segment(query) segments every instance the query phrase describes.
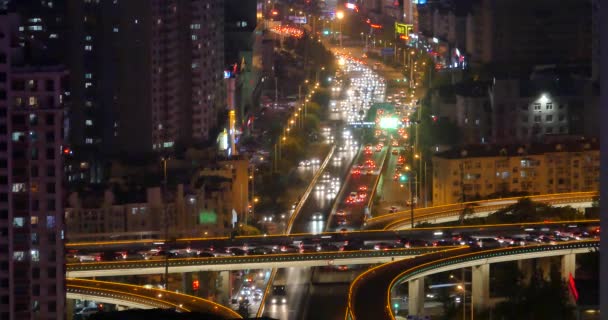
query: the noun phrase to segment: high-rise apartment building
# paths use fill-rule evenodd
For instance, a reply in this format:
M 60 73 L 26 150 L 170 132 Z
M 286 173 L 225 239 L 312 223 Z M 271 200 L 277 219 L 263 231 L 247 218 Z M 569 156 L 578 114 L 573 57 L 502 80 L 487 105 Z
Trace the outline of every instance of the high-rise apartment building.
M 0 20 L 0 111 L 0 249 L 0 319 L 14 320 L 29 319 L 60 319 L 64 317 L 65 294 L 64 276 L 63 223 L 63 165 L 62 156 L 64 105 L 66 98 L 64 89 L 67 72 L 63 67 L 35 66 L 24 60 L 23 48 L 20 44 L 19 20 L 16 14 L 1 14 Z
M 110 154 L 142 155 L 154 151 L 165 151 L 179 145 L 199 144 L 208 140 L 217 123 L 218 112 L 223 105 L 223 71 L 224 67 L 223 50 L 223 4 L 221 0 L 180 1 L 176 0 L 143 0 L 113 1 L 72 1 L 68 7 L 68 20 L 70 25 L 68 61 L 71 73 L 71 91 L 73 104 L 70 115 L 70 140 L 72 144 Z

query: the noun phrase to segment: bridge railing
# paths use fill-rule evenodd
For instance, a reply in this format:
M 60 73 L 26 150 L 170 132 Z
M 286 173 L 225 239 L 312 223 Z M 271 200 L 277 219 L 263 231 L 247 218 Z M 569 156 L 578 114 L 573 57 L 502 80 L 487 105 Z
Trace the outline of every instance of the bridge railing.
M 452 217 L 460 215 L 462 210 L 446 210 L 424 214 L 415 215 L 414 220 L 416 223 L 427 222 L 443 218 Z M 539 202 L 551 202 L 551 204 L 561 204 L 566 203 L 570 204 L 574 203 L 590 201 L 591 197 L 585 195 L 580 196 L 570 197 L 563 199 L 557 199 L 541 201 Z M 502 209 L 511 204 L 503 203 L 503 204 L 480 206 L 475 206 L 471 207 L 473 214 L 483 212 L 490 212 Z M 384 230 L 396 229 L 399 225 L 410 224 L 410 217 L 408 216 L 391 222 L 384 227 Z
M 90 295 L 122 300 L 160 308 L 174 308 L 179 311 L 191 312 L 203 312 L 217 315 L 229 319 L 233 319 L 242 318 L 239 314 L 230 309 L 212 301 L 193 296 L 160 289 L 150 289 L 140 286 L 114 282 L 83 279 L 67 278 L 66 283 L 67 291 L 70 293 Z
M 187 258 L 169 259 L 169 267 L 190 266 L 231 264 L 235 265 L 249 263 L 277 263 L 295 261 L 330 260 L 361 258 L 386 257 L 405 256 L 417 255 L 434 251 L 442 250 L 444 248 L 430 247 L 422 247 L 418 248 L 408 248 L 385 250 L 359 250 L 332 252 L 310 253 L 276 254 L 244 256 L 219 257 L 197 258 Z M 133 260 L 135 261 L 97 262 L 73 263 L 66 264 L 67 272 L 120 269 L 157 268 L 165 266 L 165 260 Z

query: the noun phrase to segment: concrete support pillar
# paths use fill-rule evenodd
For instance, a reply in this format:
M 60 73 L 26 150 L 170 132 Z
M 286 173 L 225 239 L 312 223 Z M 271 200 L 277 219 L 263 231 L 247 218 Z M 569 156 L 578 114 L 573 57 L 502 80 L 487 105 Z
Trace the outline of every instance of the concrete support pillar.
M 67 320 L 71 320 L 74 318 L 75 300 L 71 299 L 66 299 L 66 318 Z
M 518 269 L 522 277 L 522 283 L 523 285 L 527 285 L 529 284 L 534 272 L 534 266 L 533 259 L 522 259 L 524 260 L 519 260 L 517 261 Z
M 230 298 L 231 293 L 230 284 L 231 286 L 230 277 L 230 271 L 222 271 L 219 273 L 218 282 L 219 289 L 218 292 L 218 302 L 223 305 L 228 305 L 229 302 L 231 297 Z
M 191 295 L 193 291 L 192 288 L 192 284 L 193 280 L 192 273 L 183 273 L 181 274 L 182 278 L 182 292 L 185 294 Z
M 487 307 L 489 302 L 490 282 L 490 264 L 484 264 L 482 265 L 472 267 L 472 303 L 475 310 L 482 310 Z
M 551 257 L 544 257 L 542 258 L 538 258 L 537 261 L 537 267 L 543 280 L 548 281 L 550 280 L 551 273 L 551 269 L 552 261 Z
M 563 280 L 567 281 L 569 278 L 569 274 L 572 274 L 573 277 L 575 277 L 576 261 L 576 255 L 574 254 L 568 254 L 561 257 L 561 275 Z
M 413 280 L 408 281 L 408 315 L 421 315 L 424 310 L 425 291 L 424 284 L 424 277 Z

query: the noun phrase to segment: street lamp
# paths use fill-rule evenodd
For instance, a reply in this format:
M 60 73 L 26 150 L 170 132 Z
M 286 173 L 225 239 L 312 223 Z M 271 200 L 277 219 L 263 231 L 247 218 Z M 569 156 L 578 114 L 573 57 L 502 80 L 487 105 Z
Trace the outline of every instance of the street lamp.
M 342 11 L 337 11 L 336 14 L 336 18 L 338 19 L 339 23 L 339 44 L 342 49 L 342 20 L 344 17 L 344 12 Z

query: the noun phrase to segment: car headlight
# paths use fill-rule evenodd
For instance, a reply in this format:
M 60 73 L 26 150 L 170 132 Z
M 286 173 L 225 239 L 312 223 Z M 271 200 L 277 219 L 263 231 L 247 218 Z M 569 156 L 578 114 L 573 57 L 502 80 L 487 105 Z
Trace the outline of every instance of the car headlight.
M 283 298 L 281 301 L 282 303 L 286 303 L 287 302 L 286 298 Z
M 272 304 L 276 304 L 277 301 L 276 298 L 273 298 L 271 301 Z

